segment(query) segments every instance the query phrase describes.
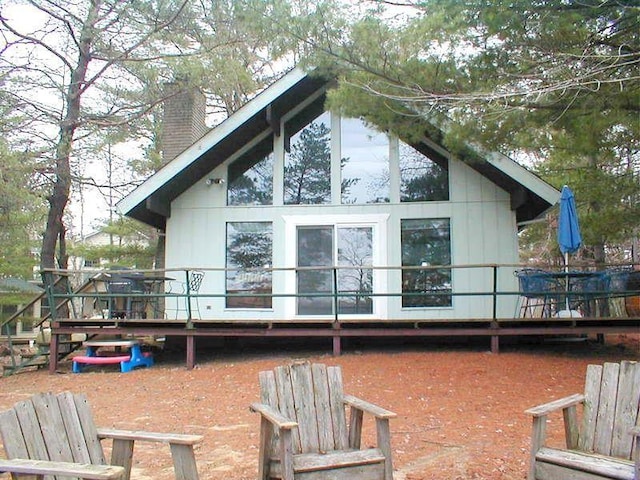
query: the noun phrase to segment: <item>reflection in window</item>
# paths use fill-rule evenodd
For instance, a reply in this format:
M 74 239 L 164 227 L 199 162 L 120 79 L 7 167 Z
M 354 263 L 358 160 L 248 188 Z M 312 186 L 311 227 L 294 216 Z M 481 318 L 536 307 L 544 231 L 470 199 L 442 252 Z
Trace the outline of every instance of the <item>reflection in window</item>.
M 290 151 L 285 155 L 284 176 L 284 204 L 321 204 L 330 203 L 331 197 L 331 175 L 330 114 L 326 112 L 290 138 Z
M 297 228 L 297 265 L 303 269 L 297 271 L 297 294 L 314 294 L 318 296 L 298 296 L 298 314 L 303 315 L 332 314 L 332 269 L 304 269 L 304 267 L 333 267 L 333 226 L 306 226 Z
M 338 313 L 343 314 L 371 314 L 373 310 L 372 294 L 373 282 L 372 259 L 373 227 L 321 226 L 298 227 L 297 235 L 298 241 L 297 253 L 299 269 L 297 275 L 297 289 L 299 294 L 319 294 L 315 296 L 302 296 L 298 298 L 298 315 L 326 315 L 334 313 L 334 287 L 333 266 L 342 267 L 337 270 Z M 308 269 L 303 267 L 328 267 Z M 333 248 L 337 244 L 337 255 Z
M 226 267 L 231 270 L 226 271 L 226 293 L 234 295 L 246 293 L 253 294 L 272 294 L 272 273 L 263 269 L 270 268 L 272 261 L 272 224 L 268 222 L 229 222 L 227 226 L 227 254 Z M 266 296 L 227 296 L 226 301 L 227 308 L 270 308 L 272 304 L 272 297 Z
M 342 203 L 349 204 L 380 203 L 389 201 L 389 139 L 387 135 L 368 128 L 361 120 L 342 118 L 341 123 L 341 161 L 342 183 Z
M 338 227 L 338 266 L 345 267 L 338 270 L 338 290 L 340 295 L 338 301 L 339 313 L 346 314 L 371 314 L 373 310 L 372 296 L 373 286 L 372 255 L 372 243 L 373 239 L 371 227 Z
M 450 223 L 448 219 L 413 219 L 401 221 L 402 267 L 426 267 L 422 269 L 403 269 L 402 276 L 402 307 L 423 307 L 452 306 L 451 287 L 451 268 L 428 268 L 432 266 L 451 265 Z
M 432 160 L 404 142 L 400 141 L 399 158 L 401 181 L 401 188 L 400 197 L 402 202 L 445 201 L 449 200 L 448 177 L 448 171 L 440 166 Z
M 252 165 L 248 164 L 247 159 L 243 158 L 236 161 L 229 166 L 227 200 L 228 205 L 272 205 L 273 163 L 274 157 L 272 152 Z

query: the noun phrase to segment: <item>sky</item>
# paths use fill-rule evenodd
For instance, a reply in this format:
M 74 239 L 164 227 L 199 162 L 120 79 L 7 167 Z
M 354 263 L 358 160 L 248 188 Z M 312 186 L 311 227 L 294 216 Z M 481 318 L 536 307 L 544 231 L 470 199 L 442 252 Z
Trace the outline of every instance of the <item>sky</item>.
M 107 185 L 109 176 L 106 165 L 106 157 L 111 156 L 114 166 L 113 183 L 120 183 L 125 181 L 123 165 L 133 158 L 140 158 L 143 154 L 140 146 L 134 142 L 119 145 L 110 152 L 103 152 L 102 159 L 77 161 L 74 173 L 85 179 L 87 184 L 78 188 L 75 184 L 67 212 L 72 221 L 68 226 L 70 234 L 75 237 L 84 236 L 94 232 L 109 218 L 110 208 L 110 201 L 107 188 L 98 189 L 89 185 Z M 1 15 L 10 21 L 11 26 L 22 32 L 30 32 L 42 27 L 45 23 L 47 17 L 32 6 L 22 3 L 8 3 L 1 6 Z M 43 93 L 41 98 L 35 98 L 44 105 L 52 105 L 52 109 L 59 110 L 58 104 L 59 98 L 48 93 Z M 122 197 L 118 193 L 114 193 L 113 206 Z M 55 138 L 58 132 L 52 132 L 47 136 Z M 29 94 L 33 94 L 33 90 L 29 90 Z
M 68 213 L 72 220 L 69 230 L 72 236 L 84 236 L 93 232 L 110 217 L 110 210 L 116 216 L 114 205 L 121 199 L 122 193 L 115 193 L 110 200 L 107 188 L 97 189 L 86 184 L 80 187 L 75 187 L 68 209 Z M 2 8 L 2 16 L 10 20 L 11 24 L 19 29 L 32 31 L 43 25 L 47 17 L 36 9 L 27 3 L 6 3 Z M 109 152 L 103 152 L 103 157 L 110 155 L 116 165 L 115 173 L 111 176 L 113 183 L 121 183 L 127 179 L 122 178 L 124 170 L 123 166 L 129 160 L 142 157 L 143 153 L 140 146 L 133 141 L 125 145 L 121 145 Z M 82 160 L 78 162 L 76 174 L 97 185 L 107 185 L 109 176 L 106 165 L 106 158 L 101 158 L 94 161 Z M 60 101 L 54 96 L 50 99 L 43 98 L 43 103 Z M 401 10 L 407 13 L 407 8 Z M 356 167 L 354 161 L 352 167 Z

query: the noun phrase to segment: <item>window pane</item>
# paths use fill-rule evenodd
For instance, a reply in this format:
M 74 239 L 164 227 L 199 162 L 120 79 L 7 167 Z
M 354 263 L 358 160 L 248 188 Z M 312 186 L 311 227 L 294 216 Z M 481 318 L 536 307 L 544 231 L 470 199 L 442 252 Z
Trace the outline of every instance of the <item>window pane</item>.
M 373 272 L 371 268 L 372 262 L 372 227 L 346 227 L 338 229 L 338 267 L 356 267 L 339 269 L 338 273 L 339 305 L 339 313 L 348 314 L 371 314 L 373 310 L 372 294 Z M 354 296 L 343 296 L 342 293 L 352 293 Z
M 450 227 L 448 219 L 419 219 L 401 221 L 402 266 L 421 266 L 425 267 L 451 264 L 450 243 Z M 419 269 L 403 270 L 402 279 L 402 289 L 403 293 L 402 302 L 403 307 L 451 306 L 451 269 L 447 268 L 433 269 Z
M 341 123 L 341 143 L 342 203 L 348 204 L 381 203 L 389 201 L 389 140 L 387 135 L 368 128 L 360 119 L 350 119 L 342 118 Z
M 297 272 L 297 288 L 298 294 L 320 294 L 325 296 L 298 297 L 298 315 L 317 315 L 332 314 L 333 299 L 330 295 L 333 291 L 332 269 L 313 270 L 302 270 Z M 297 261 L 298 267 L 306 267 L 333 266 L 333 226 L 314 226 L 312 227 L 297 227 Z
M 284 176 L 284 204 L 320 204 L 331 203 L 331 177 L 330 114 L 325 112 L 300 131 L 291 137 L 289 152 L 285 155 Z
M 271 153 L 252 165 L 248 163 L 247 159 L 240 159 L 229 166 L 229 181 L 227 193 L 227 201 L 228 205 L 272 205 L 273 169 L 273 153 Z
M 448 171 L 423 154 L 404 142 L 400 141 L 399 153 L 400 157 L 401 193 L 401 202 L 446 201 L 449 199 L 448 178 Z
M 227 294 L 249 293 L 254 294 L 272 294 L 272 272 L 261 270 L 270 267 L 272 262 L 272 224 L 267 222 L 237 222 L 227 224 L 227 260 L 226 265 L 228 269 L 226 276 L 226 290 Z M 227 298 L 226 304 L 227 308 L 271 308 L 273 299 L 269 296 L 232 296 Z

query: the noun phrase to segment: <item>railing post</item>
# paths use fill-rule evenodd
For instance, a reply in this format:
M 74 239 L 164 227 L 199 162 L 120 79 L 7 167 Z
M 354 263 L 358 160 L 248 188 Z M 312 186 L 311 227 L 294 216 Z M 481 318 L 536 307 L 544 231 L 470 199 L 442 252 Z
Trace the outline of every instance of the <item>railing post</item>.
M 186 299 L 187 315 L 188 315 L 186 328 L 193 328 L 192 319 L 191 299 L 190 294 L 191 291 L 190 286 L 189 269 L 185 270 L 186 280 Z
M 495 263 L 492 267 L 493 279 L 493 290 L 492 295 L 493 299 L 492 312 L 492 329 L 499 329 L 499 324 L 497 320 L 497 294 L 498 272 L 498 267 Z M 499 335 L 491 335 L 491 353 L 499 353 Z
M 334 266 L 332 269 L 333 275 L 333 292 L 334 314 L 334 319 L 332 327 L 333 330 L 340 330 L 339 315 L 338 311 L 339 307 L 338 290 L 337 267 Z M 341 353 L 341 337 L 338 335 L 333 335 L 333 355 L 338 357 Z

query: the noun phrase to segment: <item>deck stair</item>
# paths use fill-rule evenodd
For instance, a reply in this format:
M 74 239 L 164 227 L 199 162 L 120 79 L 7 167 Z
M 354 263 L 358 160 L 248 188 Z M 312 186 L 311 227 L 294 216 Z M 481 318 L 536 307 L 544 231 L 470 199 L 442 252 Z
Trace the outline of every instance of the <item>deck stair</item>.
M 11 316 L 0 323 L 0 335 L 6 343 L 10 352 L 11 363 L 0 368 L 2 376 L 8 376 L 21 371 L 48 366 L 50 354 L 49 349 L 50 335 L 49 330 L 45 328 L 51 317 L 49 308 L 47 314 L 38 319 L 33 325 L 34 330 L 39 328 L 39 333 L 27 339 L 27 343 L 33 344 L 35 348 L 16 348 L 16 343 L 25 341 L 24 334 L 17 338 L 11 334 L 11 327 L 16 325 L 23 314 L 37 302 L 46 299 L 46 291 L 35 296 L 24 306 Z M 58 356 L 58 361 L 62 360 L 72 353 L 80 349 L 85 338 L 81 338 L 72 336 L 67 340 L 58 341 L 61 346 Z M 76 293 L 87 287 L 85 283 L 76 289 Z M 66 301 L 62 301 L 56 308 L 61 308 Z M 59 284 L 63 278 L 58 278 L 54 285 Z
M 8 376 L 26 370 L 37 369 L 48 366 L 50 353 L 49 346 L 49 336 L 43 330 L 36 338 L 33 349 L 26 347 L 17 349 L 13 343 L 10 335 L 7 335 L 9 349 L 11 353 L 11 364 L 3 366 L 2 376 Z M 62 360 L 82 347 L 83 342 L 85 338 L 78 338 L 75 334 L 71 339 L 58 342 L 63 347 L 58 355 L 58 361 Z

